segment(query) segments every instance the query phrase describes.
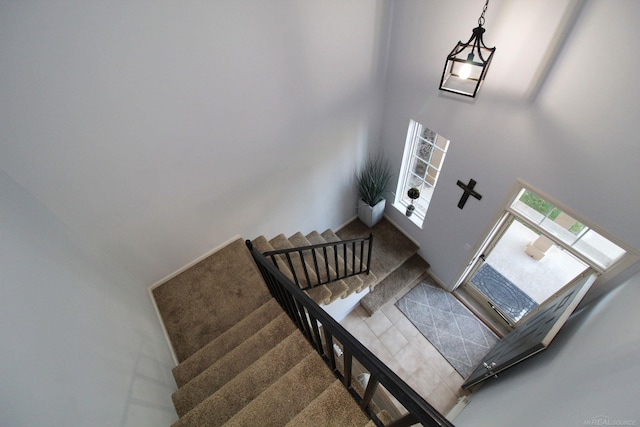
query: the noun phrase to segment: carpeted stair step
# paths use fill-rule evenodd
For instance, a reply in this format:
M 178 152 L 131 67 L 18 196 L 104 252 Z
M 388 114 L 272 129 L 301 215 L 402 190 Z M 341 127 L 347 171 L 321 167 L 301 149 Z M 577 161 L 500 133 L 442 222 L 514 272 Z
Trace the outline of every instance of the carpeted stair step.
M 255 249 L 261 253 L 263 253 L 275 250 L 271 245 L 268 240 L 265 236 L 260 236 L 252 240 L 252 245 L 253 245 Z
M 318 304 L 328 304 L 331 299 L 331 291 L 326 285 L 322 285 L 306 290 L 307 294 Z M 301 259 L 297 253 L 292 253 L 290 256 L 295 273 L 301 287 L 306 287 L 308 284 Z M 285 249 L 289 249 L 294 247 L 288 239 L 282 234 L 281 234 L 268 241 L 275 250 Z M 315 274 L 312 268 L 308 267 L 307 268 L 312 283 L 316 282 Z M 287 261 L 282 257 L 283 263 L 281 264 L 288 265 Z
M 365 274 L 359 275 L 363 283 L 360 288 L 357 292 L 363 291 L 366 287 L 370 287 L 374 286 L 377 281 L 377 277 L 373 271 L 370 271 L 369 275 Z M 337 242 L 343 240 L 335 233 L 332 230 L 328 229 L 321 233 L 321 236 L 328 242 Z M 350 262 L 352 255 L 351 249 L 347 249 L 347 256 L 348 258 L 347 263 L 348 271 L 351 272 L 353 271 L 351 267 Z M 360 263 L 359 257 L 356 256 L 356 263 Z M 339 254 L 339 259 L 343 259 L 341 254 Z M 374 249 L 375 247 L 375 240 L 374 242 Z
M 356 238 L 373 232 L 374 238 L 371 262 L 371 270 L 377 278 L 377 282 L 381 281 L 402 264 L 418 252 L 418 246 L 390 222 L 387 218 L 384 218 L 371 229 L 357 219 L 351 222 L 335 233 L 341 239 L 346 240 Z
M 306 292 L 317 304 L 322 304 L 331 297 L 331 292 L 326 286 L 324 287 L 318 287 Z M 276 250 L 264 236 L 260 236 L 251 242 L 259 252 L 263 253 Z M 283 256 L 277 256 L 279 270 L 288 278 L 295 283 L 293 275 L 288 267 L 288 264 L 286 260 Z
M 325 364 L 271 297 L 242 240 L 238 239 L 227 247 L 154 290 L 153 294 L 179 359 L 184 362 L 173 371 L 180 388 L 172 396 L 180 418 L 174 427 L 219 425 L 238 426 L 310 426 L 325 425 L 348 426 L 373 426 Z M 270 241 L 261 236 L 253 241 L 255 248 L 261 252 L 306 245 L 311 244 L 358 238 L 367 235 L 372 231 L 375 235 L 372 259 L 372 274 L 356 276 L 343 281 L 349 292 L 371 288 L 377 277 L 388 277 L 401 264 L 417 252 L 417 246 L 399 232 L 389 229 L 389 222 L 385 219 L 371 230 L 354 221 L 336 233 L 327 229 L 326 237 L 314 232 L 305 237 L 298 233 L 287 240 L 282 234 Z M 319 304 L 331 297 L 332 292 L 325 286 L 313 291 L 325 293 L 314 298 Z M 293 276 L 284 257 L 278 261 L 280 269 L 288 278 Z M 305 280 L 303 272 L 299 277 Z
M 177 421 L 172 427 L 201 426 L 218 426 L 223 424 L 253 400 L 312 352 L 314 351 L 302 334 L 295 330 L 292 334 L 222 387 Z
M 270 299 L 271 296 L 243 240 L 237 239 L 218 251 L 153 289 L 152 293 L 178 360 L 182 362 Z
M 263 392 L 227 422 L 225 426 L 232 427 L 236 426 L 241 427 L 251 426 L 276 427 L 282 426 L 292 419 L 334 382 L 335 378 L 319 355 L 314 351 Z M 318 425 L 316 420 L 308 426 Z
M 274 298 L 261 306 L 224 333 L 191 356 L 173 369 L 173 373 L 178 389 L 197 376 L 223 356 L 242 343 L 282 313 L 282 309 Z
M 426 273 L 429 268 L 429 264 L 421 257 L 417 254 L 415 254 L 374 287 L 375 288 L 360 301 L 360 304 L 370 316 L 386 303 L 392 299 L 395 295 L 407 286 L 421 277 Z
M 333 281 L 325 285 L 331 292 L 331 296 L 328 303 L 330 303 L 340 298 L 346 297 L 349 288 L 343 280 L 339 280 L 337 281 Z M 308 239 L 299 232 L 288 238 L 294 247 L 310 246 L 311 244 Z M 307 261 L 307 264 L 313 265 L 313 256 L 311 250 L 303 252 L 303 255 Z M 319 265 L 324 265 L 324 258 L 321 251 L 316 251 L 316 257 L 318 260 Z M 323 282 L 327 280 L 326 270 L 320 269 L 320 278 Z M 335 271 L 330 267 L 330 274 L 336 275 Z
M 175 392 L 172 396 L 175 408 L 179 416 L 184 415 L 261 357 L 294 331 L 295 326 L 284 312 L 279 316 L 242 343 L 236 347 L 196 377 Z
M 383 410 L 376 414 L 379 420 L 386 426 L 391 425 L 394 421 L 390 414 L 385 410 Z M 377 427 L 374 421 L 373 420 L 369 420 L 369 422 L 364 426 L 367 427 Z
M 347 291 L 342 297 L 343 299 L 347 297 L 355 292 L 358 292 L 364 289 L 364 283 L 362 278 L 358 275 L 349 277 L 341 280 L 347 285 Z M 312 245 L 319 244 L 328 243 L 326 239 L 322 235 L 316 231 L 313 231 L 306 236 L 306 238 Z M 327 257 L 333 261 L 335 256 L 334 253 L 334 249 L 331 247 L 327 247 Z M 343 259 L 340 255 L 338 259 Z
M 370 421 L 369 417 L 365 415 L 339 380 L 335 380 L 331 385 L 290 421 L 286 425 L 286 427 L 330 426 L 341 427 L 362 427 Z

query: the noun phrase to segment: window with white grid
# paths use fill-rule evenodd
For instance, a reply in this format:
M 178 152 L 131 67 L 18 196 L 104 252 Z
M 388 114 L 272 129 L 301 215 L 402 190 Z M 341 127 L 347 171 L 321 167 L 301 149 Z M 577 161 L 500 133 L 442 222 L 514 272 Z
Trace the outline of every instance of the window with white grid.
M 394 204 L 398 209 L 403 210 L 412 202 L 407 194 L 408 190 L 413 187 L 418 188 L 421 197 L 414 201 L 415 209 L 412 219 L 421 226 L 424 219 L 446 155 L 449 144 L 448 140 L 430 129 L 415 121 L 411 120 L 408 131 L 401 170 Z

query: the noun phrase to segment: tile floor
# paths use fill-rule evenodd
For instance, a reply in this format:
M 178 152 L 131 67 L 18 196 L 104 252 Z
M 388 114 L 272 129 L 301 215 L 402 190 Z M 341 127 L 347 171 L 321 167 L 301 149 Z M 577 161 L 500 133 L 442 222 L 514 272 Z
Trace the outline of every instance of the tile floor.
M 461 389 L 463 378 L 430 343 L 394 304 L 400 298 L 413 288 L 414 284 L 409 286 L 370 317 L 363 308 L 359 306 L 340 322 L 347 330 L 364 344 L 379 358 L 442 414 L 446 415 L 460 397 L 469 393 Z

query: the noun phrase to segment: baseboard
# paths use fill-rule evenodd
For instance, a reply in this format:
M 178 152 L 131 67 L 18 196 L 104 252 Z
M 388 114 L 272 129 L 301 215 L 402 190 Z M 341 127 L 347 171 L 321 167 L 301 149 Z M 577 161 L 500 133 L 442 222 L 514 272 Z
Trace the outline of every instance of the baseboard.
M 172 344 L 166 328 L 153 294 L 153 288 L 149 286 L 148 290 L 150 298 L 158 319 L 163 333 L 168 346 L 175 365 L 177 366 L 179 363 L 178 359 Z M 158 285 L 154 285 L 155 288 Z
M 167 342 L 173 359 L 175 364 L 178 366 L 179 362 L 167 331 L 153 294 L 154 289 L 163 284 L 202 261 L 233 242 L 241 238 L 241 236 L 237 235 L 213 249 L 170 274 L 148 287 L 149 295 L 162 329 L 164 335 Z
M 397 229 L 406 237 L 413 243 L 420 248 L 420 244 L 410 235 L 401 227 L 387 215 L 385 213 L 384 218 L 385 218 Z
M 420 247 L 419 243 L 410 235 L 386 214 L 384 214 L 384 218 L 386 219 L 407 238 L 413 243 L 417 246 Z M 355 220 L 359 218 L 357 214 L 349 219 L 344 223 L 337 228 L 336 227 L 336 231 L 338 231 L 342 229 Z
M 236 240 L 242 238 L 239 234 L 230 239 L 213 249 L 172 273 L 166 276 L 150 286 L 151 291 L 152 290 L 183 272 L 220 250 Z
M 349 224 L 356 219 L 358 219 L 358 215 L 355 215 L 349 219 L 341 225 L 336 228 L 335 230 L 336 232 L 342 229 L 348 225 Z
M 443 289 L 449 292 L 451 292 L 452 291 L 448 289 L 450 288 L 430 270 L 432 269 L 429 269 L 429 274 L 438 285 Z
M 464 396 L 460 397 L 454 407 L 450 410 L 446 416 L 446 419 L 452 423 L 458 415 L 463 411 L 470 402 L 472 396 L 468 396 Z

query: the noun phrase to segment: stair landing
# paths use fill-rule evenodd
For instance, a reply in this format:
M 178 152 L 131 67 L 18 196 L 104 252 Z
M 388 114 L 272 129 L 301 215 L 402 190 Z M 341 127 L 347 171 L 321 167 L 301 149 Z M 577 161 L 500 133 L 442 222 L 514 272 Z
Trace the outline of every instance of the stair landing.
M 271 297 L 255 264 L 242 239 L 238 239 L 190 268 L 157 287 L 152 292 L 178 361 L 183 361 L 268 301 Z
M 329 419 L 341 415 L 335 420 L 339 425 L 370 426 L 371 422 L 360 410 L 323 362 L 284 314 L 277 315 L 279 311 L 242 240 L 238 239 L 206 259 L 154 289 L 153 295 L 175 352 L 181 364 L 173 370 L 179 389 L 173 396 L 177 412 L 181 417 L 175 426 L 224 425 L 256 425 L 257 420 L 270 425 L 317 425 L 317 418 Z M 321 239 L 329 241 L 362 237 L 374 232 L 371 274 L 355 276 L 351 281 L 328 287 L 328 291 L 336 293 L 325 299 L 330 302 L 374 288 L 402 275 L 395 273 L 417 253 L 418 247 L 385 219 L 370 230 L 356 219 L 336 233 L 328 229 L 321 234 L 316 232 L 303 236 L 299 233 L 285 240 L 297 243 Z M 253 239 L 266 247 L 276 243 L 287 245 L 282 236 L 277 236 L 268 242 L 264 237 Z
M 384 218 L 370 229 L 358 219 L 354 220 L 335 233 L 339 238 L 345 240 L 368 235 L 369 233 L 373 233 L 374 237 L 371 267 L 371 271 L 377 278 L 378 283 L 385 278 L 417 252 L 419 248 L 414 242 L 405 235 L 388 220 Z

